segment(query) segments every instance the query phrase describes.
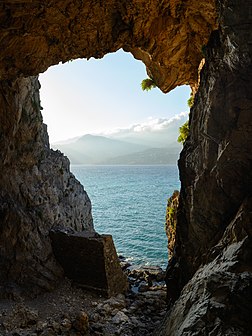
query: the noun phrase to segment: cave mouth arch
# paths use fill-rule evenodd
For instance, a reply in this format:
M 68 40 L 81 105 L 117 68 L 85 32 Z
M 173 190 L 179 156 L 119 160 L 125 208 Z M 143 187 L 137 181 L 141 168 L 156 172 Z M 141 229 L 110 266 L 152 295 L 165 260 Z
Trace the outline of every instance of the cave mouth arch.
M 88 200 L 84 192 L 71 176 L 67 160 L 58 154 L 50 152 L 46 132 L 39 117 L 38 82 L 34 77 L 52 65 L 81 57 L 101 57 L 122 47 L 144 61 L 150 74 L 164 92 L 184 83 L 196 85 L 198 77 L 198 65 L 205 51 L 208 57 L 193 113 L 190 143 L 183 152 L 180 162 L 180 171 L 183 183 L 180 201 L 181 212 L 178 219 L 176 251 L 171 268 L 167 272 L 167 285 L 170 289 L 170 301 L 177 300 L 184 285 L 191 279 L 163 327 L 159 335 L 176 335 L 177 331 L 186 332 L 194 330 L 196 326 L 213 329 L 220 333 L 236 331 L 239 335 L 252 330 L 248 312 L 252 305 L 246 299 L 251 291 L 250 279 L 251 261 L 250 237 L 251 189 L 251 131 L 248 127 L 251 96 L 251 40 L 248 35 L 251 16 L 247 8 L 247 2 L 165 0 L 160 2 L 154 1 L 74 1 L 66 0 L 58 2 L 49 1 L 7 0 L 0 3 L 1 20 L 0 81 L 0 164 L 1 168 L 0 189 L 0 286 L 7 282 L 16 282 L 30 290 L 37 286 L 45 290 L 51 289 L 62 275 L 52 259 L 48 233 L 58 211 L 66 220 L 71 211 L 76 219 L 79 212 L 79 204 L 72 199 L 73 209 L 67 208 L 70 195 L 67 189 L 78 189 L 80 202 L 85 206 L 87 217 L 89 213 Z M 220 292 L 225 288 L 221 309 L 212 309 L 220 300 Z M 208 308 L 201 314 L 193 314 L 200 306 Z M 221 145 L 221 153 L 216 151 L 215 137 Z M 73 225 L 81 228 L 85 223 L 73 221 Z M 208 45 L 209 37 L 215 29 L 216 34 Z M 56 181 L 55 190 L 51 186 L 52 180 Z M 214 252 L 210 257 L 209 253 L 215 245 Z M 196 277 L 191 277 L 199 267 Z M 204 97 L 208 98 L 205 105 Z
M 150 74 L 164 92 L 184 83 L 196 85 L 198 77 L 198 66 L 203 53 L 207 52 L 207 60 L 193 113 L 190 143 L 183 151 L 180 162 L 180 171 L 183 183 L 180 201 L 180 214 L 178 218 L 176 250 L 171 268 L 167 272 L 167 288 L 171 288 L 168 298 L 176 302 L 159 335 L 176 335 L 178 330 L 185 332 L 202 332 L 202 327 L 217 333 L 252 333 L 250 316 L 251 270 L 251 202 L 251 130 L 248 126 L 251 122 L 251 62 L 251 38 L 250 34 L 251 14 L 245 1 L 184 1 L 178 0 L 150 1 L 73 1 L 65 0 L 53 1 L 7 0 L 0 3 L 1 28 L 0 33 L 1 46 L 0 55 L 0 172 L 0 294 L 6 282 L 17 283 L 30 291 L 37 287 L 46 291 L 54 288 L 62 275 L 53 258 L 48 235 L 55 213 L 61 213 L 64 221 L 72 214 L 74 225 L 81 229 L 85 224 L 77 219 L 79 214 L 84 211 L 92 228 L 89 201 L 84 191 L 70 174 L 68 161 L 58 153 L 50 152 L 46 131 L 39 116 L 39 83 L 34 77 L 52 65 L 81 57 L 101 57 L 122 47 L 144 61 Z M 68 208 L 69 200 L 75 193 L 80 195 L 77 202 L 72 197 L 72 209 Z M 190 283 L 179 298 L 182 289 L 191 277 Z M 216 34 L 208 45 L 209 37 L 215 29 Z M 225 295 L 220 308 L 220 293 Z M 216 138 L 221 150 L 216 151 Z M 205 308 L 198 314 L 199 306 Z
M 53 258 L 48 232 L 54 223 L 61 224 L 70 220 L 72 225 L 80 230 L 92 226 L 90 202 L 84 190 L 74 179 L 70 172 L 68 161 L 58 153 L 50 151 L 49 143 L 46 129 L 41 120 L 39 92 L 40 86 L 36 76 L 55 64 L 79 58 L 102 57 L 121 48 L 133 54 L 135 58 L 143 61 L 147 68 L 148 75 L 152 77 L 163 92 L 168 92 L 175 87 L 186 83 L 195 87 L 198 80 L 198 67 L 202 57 L 202 47 L 206 45 L 213 30 L 217 28 L 215 1 L 192 1 L 185 4 L 180 1 L 165 1 L 161 3 L 151 0 L 147 2 L 127 1 L 92 2 L 88 1 L 62 1 L 58 2 L 46 1 L 17 1 L 4 1 L 0 4 L 2 25 L 0 31 L 1 48 L 0 55 L 0 104 L 1 108 L 0 121 L 1 170 L 2 176 L 0 183 L 1 226 L 0 245 L 1 261 L 0 266 L 1 284 L 10 281 L 18 283 L 29 291 L 30 288 L 51 289 L 62 275 Z M 82 212 L 87 219 L 86 224 L 81 216 Z
M 113 195 L 122 211 L 117 211 L 112 200 L 108 197 L 108 206 L 100 206 L 106 196 L 105 187 L 108 182 L 101 178 L 106 174 L 110 177 L 110 183 L 113 184 L 113 174 L 117 174 L 121 181 L 125 182 L 121 175 L 122 167 L 116 170 L 110 175 L 111 169 L 100 168 L 101 180 L 97 179 L 97 186 L 91 185 L 94 178 L 94 169 L 75 167 L 75 164 L 107 165 L 112 161 L 104 161 L 105 156 L 102 164 L 102 155 L 107 151 L 106 144 L 102 152 L 97 147 L 95 136 L 89 135 L 89 140 L 85 139 L 85 130 L 69 135 L 61 135 L 61 140 L 67 140 L 52 145 L 53 149 L 58 149 L 70 159 L 71 169 L 82 184 L 90 197 L 92 204 L 95 229 L 100 233 L 108 233 L 112 234 L 119 253 L 135 259 L 136 263 L 160 264 L 164 268 L 167 264 L 167 240 L 164 229 L 165 217 L 165 210 L 167 199 L 179 187 L 177 170 L 172 167 L 168 168 L 156 166 L 151 169 L 140 169 L 143 173 L 141 177 L 139 165 L 163 165 L 176 164 L 178 154 L 182 147 L 176 142 L 179 128 L 187 118 L 186 113 L 178 113 L 188 109 L 187 102 L 190 90 L 186 87 L 179 88 L 167 95 L 157 89 L 149 93 L 143 92 L 140 86 L 141 80 L 146 77 L 144 65 L 138 62 L 130 55 L 122 51 L 114 54 L 108 54 L 105 59 L 89 61 L 81 60 L 71 62 L 52 68 L 40 77 L 41 87 L 41 103 L 43 107 L 42 114 L 54 115 L 53 119 L 45 121 L 49 129 L 49 135 L 54 139 L 50 126 L 54 122 L 58 127 L 52 130 L 63 130 L 65 126 L 58 126 L 62 118 L 70 115 L 65 127 L 66 134 L 69 129 L 74 128 L 74 119 L 85 129 L 86 123 L 92 115 L 97 101 L 103 101 L 105 96 L 111 105 L 106 106 L 107 101 L 99 103 L 100 112 L 94 111 L 95 128 L 99 130 L 99 122 L 104 126 L 103 117 L 107 118 L 111 122 L 117 113 L 121 119 L 122 126 L 130 126 L 129 128 L 123 127 L 122 133 L 114 135 L 111 151 L 115 150 L 118 156 L 131 152 L 134 146 L 134 153 L 152 149 L 161 153 L 152 161 L 135 163 L 135 169 L 131 166 L 132 174 L 131 179 L 137 177 L 134 189 L 130 184 L 126 190 L 135 199 L 134 204 L 130 205 L 131 200 L 129 196 L 127 202 L 114 188 Z M 123 142 L 131 147 L 115 149 L 115 142 Z M 90 158 L 94 150 L 93 158 L 99 156 L 98 161 L 85 161 L 85 156 Z M 77 134 L 82 140 L 83 151 L 80 147 L 81 143 L 76 144 Z M 145 119 L 143 123 L 137 123 L 136 115 Z M 151 199 L 143 195 L 152 195 L 155 206 L 151 206 Z M 144 227 L 150 231 L 145 235 L 141 222 L 145 222 Z M 52 94 L 49 104 L 46 99 L 48 92 Z M 130 115 L 129 110 L 134 110 L 125 122 L 124 114 Z M 114 126 L 109 123 L 105 131 L 109 131 Z M 77 107 L 80 111 L 75 116 L 74 111 Z M 90 148 L 85 149 L 87 145 L 85 141 L 89 141 Z M 105 134 L 105 140 L 110 138 L 110 134 Z M 116 109 L 113 115 L 108 109 Z M 101 137 L 105 132 L 96 132 Z M 88 82 L 86 86 L 82 86 L 81 82 Z M 127 247 L 127 240 L 133 252 Z M 144 183 L 137 185 L 141 178 Z M 127 162 L 117 164 L 127 166 Z M 134 231 L 136 239 L 131 239 Z M 105 213 L 111 207 L 109 215 Z M 150 177 L 150 184 L 145 180 Z M 125 242 L 121 237 L 125 234 Z M 139 252 L 142 248 L 143 257 Z M 115 89 L 120 83 L 120 89 Z M 160 199 L 156 194 L 161 193 Z M 129 175 L 125 169 L 125 176 Z M 105 215 L 100 216 L 103 210 Z M 49 106 L 54 101 L 53 107 Z M 113 188 L 111 184 L 107 187 Z M 142 137 L 140 130 L 142 127 Z M 104 145 L 100 143 L 98 147 Z

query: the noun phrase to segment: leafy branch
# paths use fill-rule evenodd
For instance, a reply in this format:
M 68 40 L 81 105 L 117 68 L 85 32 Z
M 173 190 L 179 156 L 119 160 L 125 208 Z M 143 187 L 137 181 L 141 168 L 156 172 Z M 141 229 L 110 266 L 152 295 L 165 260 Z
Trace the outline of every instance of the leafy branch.
M 141 86 L 143 91 L 149 91 L 157 86 L 153 79 L 149 78 L 144 79 L 141 83 Z
M 179 134 L 180 132 L 178 139 L 176 140 L 180 143 L 184 144 L 184 143 L 189 135 L 190 130 L 189 129 L 189 121 L 186 121 L 179 129 Z

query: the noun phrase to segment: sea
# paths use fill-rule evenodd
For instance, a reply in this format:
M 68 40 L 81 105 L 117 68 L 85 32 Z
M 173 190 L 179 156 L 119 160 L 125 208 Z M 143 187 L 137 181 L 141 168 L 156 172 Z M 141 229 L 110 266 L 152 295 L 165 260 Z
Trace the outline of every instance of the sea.
M 139 166 L 135 165 L 122 166 L 114 165 L 98 165 L 94 166 L 86 165 L 72 165 L 71 169 L 75 176 L 83 185 L 91 200 L 93 217 L 95 229 L 100 234 L 104 233 L 112 235 L 118 255 L 121 255 L 128 259 L 134 266 L 159 266 L 163 268 L 167 267 L 167 238 L 165 234 L 165 221 L 167 200 L 172 194 L 175 189 L 179 190 L 180 188 L 178 169 L 176 165 L 143 165 Z

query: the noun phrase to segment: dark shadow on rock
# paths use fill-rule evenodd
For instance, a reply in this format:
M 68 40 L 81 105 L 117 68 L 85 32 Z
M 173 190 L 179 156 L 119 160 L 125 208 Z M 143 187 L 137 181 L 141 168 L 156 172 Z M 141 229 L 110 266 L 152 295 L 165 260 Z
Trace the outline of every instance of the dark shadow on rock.
M 63 268 L 67 277 L 74 281 L 78 285 L 87 289 L 93 290 L 109 297 L 126 291 L 128 287 L 127 279 L 121 268 L 111 235 L 100 235 L 95 232 L 85 232 L 77 233 L 70 232 L 66 229 L 51 230 L 50 235 L 52 242 L 53 250 L 56 258 Z

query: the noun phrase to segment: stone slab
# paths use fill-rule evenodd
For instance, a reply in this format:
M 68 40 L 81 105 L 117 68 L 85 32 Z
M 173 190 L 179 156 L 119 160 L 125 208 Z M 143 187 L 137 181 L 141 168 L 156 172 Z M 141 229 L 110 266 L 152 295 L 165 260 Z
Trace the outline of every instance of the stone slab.
M 109 297 L 126 291 L 128 287 L 127 279 L 126 275 L 122 272 L 114 245 L 112 235 L 100 235 L 94 232 L 71 233 L 61 230 L 52 230 L 50 233 L 52 243 L 53 251 L 57 260 L 61 265 L 65 272 L 66 276 L 82 287 L 98 292 L 105 296 Z

